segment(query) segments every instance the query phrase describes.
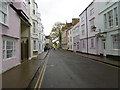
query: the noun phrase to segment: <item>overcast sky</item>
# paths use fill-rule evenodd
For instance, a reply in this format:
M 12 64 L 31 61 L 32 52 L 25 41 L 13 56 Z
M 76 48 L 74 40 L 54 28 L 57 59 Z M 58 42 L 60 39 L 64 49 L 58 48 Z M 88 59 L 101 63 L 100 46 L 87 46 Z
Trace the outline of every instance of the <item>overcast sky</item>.
M 44 27 L 44 31 L 45 35 L 49 35 L 51 31 L 52 27 L 53 26 L 55 22 L 61 22 L 65 23 L 67 19 L 67 22 L 71 22 L 72 20 L 72 18 L 79 18 L 79 14 L 94 0 L 35 0 L 37 3 L 39 8 L 38 10 L 41 14 L 42 23 Z

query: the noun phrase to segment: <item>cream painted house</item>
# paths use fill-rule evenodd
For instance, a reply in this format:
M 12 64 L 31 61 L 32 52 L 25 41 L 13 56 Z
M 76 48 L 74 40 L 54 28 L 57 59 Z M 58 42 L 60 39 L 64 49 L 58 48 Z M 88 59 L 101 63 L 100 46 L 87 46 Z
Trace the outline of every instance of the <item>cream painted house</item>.
M 44 36 L 43 31 L 43 27 L 41 23 L 40 13 L 38 13 L 38 6 L 36 2 L 34 1 L 36 0 L 30 0 L 30 6 L 29 4 L 30 12 L 29 10 L 30 14 L 30 21 L 32 25 L 30 29 L 30 42 L 31 40 L 30 45 L 30 49 L 29 47 L 30 51 L 30 55 L 29 59 L 34 58 L 32 57 L 37 57 L 37 55 L 43 51 L 43 46 L 44 48 L 43 43 L 43 39 L 44 41 L 43 37 L 44 39 L 43 34 Z

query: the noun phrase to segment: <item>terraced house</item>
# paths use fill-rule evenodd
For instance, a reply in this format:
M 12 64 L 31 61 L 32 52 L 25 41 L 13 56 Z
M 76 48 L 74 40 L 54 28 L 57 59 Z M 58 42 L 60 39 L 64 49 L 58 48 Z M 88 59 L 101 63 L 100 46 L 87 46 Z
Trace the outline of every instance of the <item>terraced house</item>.
M 99 29 L 102 31 L 97 35 L 100 39 L 101 40 L 99 45 L 101 46 L 98 46 L 102 48 L 101 49 L 100 53 L 105 56 L 110 56 L 115 57 L 120 56 L 120 0 L 115 1 L 113 0 L 105 0 L 105 2 L 100 2 L 99 5 L 99 19 L 100 23 L 99 24 Z
M 0 1 L 0 64 L 1 62 L 0 69 L 1 73 L 11 68 L 20 64 L 26 60 L 30 59 L 36 56 L 40 53 L 43 52 L 44 44 L 44 37 L 43 26 L 41 22 L 40 13 L 38 13 L 37 9 L 38 7 L 34 0 L 22 0 L 18 1 L 15 0 L 10 2 L 6 1 L 3 2 L 3 1 L 4 0 Z
M 21 58 L 25 57 L 21 55 L 22 51 L 22 44 L 21 44 L 24 40 L 23 33 L 24 35 L 24 31 L 26 32 L 28 31 L 30 26 L 28 13 L 27 10 L 28 8 L 26 7 L 28 4 L 29 3 L 24 1 L 20 2 L 1 2 L 0 0 L 0 45 L 1 43 L 0 47 L 0 51 L 2 51 L 0 55 L 3 55 L 1 56 L 0 57 L 2 57 L 1 61 L 2 63 L 2 67 L 0 67 L 0 71 L 1 69 L 2 71 L 3 72 L 21 63 Z
M 39 12 L 38 11 L 38 6 L 36 2 L 34 1 L 36 0 L 30 0 L 30 6 L 29 4 L 30 11 L 29 15 L 30 13 L 30 20 L 32 27 L 31 25 L 30 32 L 30 45 L 31 43 L 30 48 L 30 55 L 29 59 L 31 59 L 35 57 L 37 57 L 37 55 L 43 51 L 44 45 L 44 40 L 45 36 L 43 30 L 44 29 L 42 24 L 41 23 L 41 17 Z

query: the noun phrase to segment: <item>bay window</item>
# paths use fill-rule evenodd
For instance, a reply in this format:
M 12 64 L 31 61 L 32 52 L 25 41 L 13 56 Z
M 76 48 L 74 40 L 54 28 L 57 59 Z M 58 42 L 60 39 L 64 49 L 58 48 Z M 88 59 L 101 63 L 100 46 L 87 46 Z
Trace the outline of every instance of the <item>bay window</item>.
M 3 60 L 15 57 L 15 50 L 16 52 L 15 47 L 15 41 L 9 40 L 3 40 Z

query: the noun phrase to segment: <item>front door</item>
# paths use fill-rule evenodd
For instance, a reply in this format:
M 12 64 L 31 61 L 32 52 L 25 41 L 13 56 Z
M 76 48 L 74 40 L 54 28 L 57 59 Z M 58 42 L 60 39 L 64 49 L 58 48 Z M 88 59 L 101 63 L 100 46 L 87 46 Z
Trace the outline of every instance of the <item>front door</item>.
M 103 56 L 106 56 L 106 41 L 103 41 Z

